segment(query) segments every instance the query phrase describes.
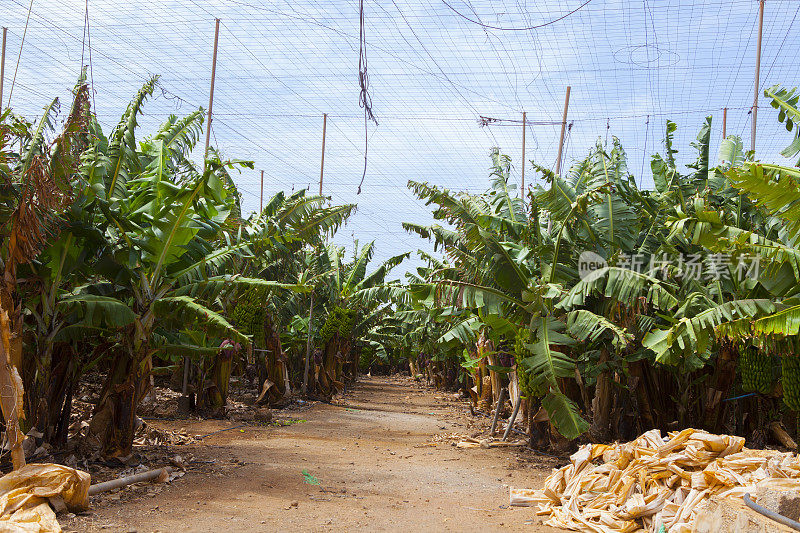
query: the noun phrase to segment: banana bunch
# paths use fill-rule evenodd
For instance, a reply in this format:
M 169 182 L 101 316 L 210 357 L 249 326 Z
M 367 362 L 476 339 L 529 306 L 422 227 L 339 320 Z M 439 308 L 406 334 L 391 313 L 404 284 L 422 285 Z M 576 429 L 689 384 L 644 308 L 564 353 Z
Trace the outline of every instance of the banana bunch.
M 337 307 L 329 314 L 320 331 L 320 335 L 325 343 L 326 343 L 332 338 L 335 333 L 338 333 L 340 326 L 340 315 L 335 311 L 340 308 Z
M 525 343 L 528 339 L 529 335 L 529 331 L 524 328 L 520 328 L 517 332 L 515 340 L 514 351 L 514 358 L 517 365 L 516 370 L 521 393 L 522 397 L 530 397 L 533 392 L 529 379 L 528 373 L 523 369 L 522 360 L 530 356 L 529 350 L 525 347 Z
M 264 345 L 264 323 L 266 316 L 266 308 L 264 304 L 264 299 L 265 293 L 264 289 L 256 287 L 249 289 L 240 296 L 234 309 L 232 314 L 232 318 L 235 325 L 246 334 L 253 335 L 256 345 Z
M 356 310 L 338 308 L 341 316 L 339 324 L 339 333 L 340 337 L 348 337 L 351 333 L 355 326 L 356 314 Z
M 763 394 L 767 394 L 773 389 L 773 359 L 771 355 L 754 347 L 747 347 L 741 353 L 739 359 L 739 367 L 742 379 L 742 387 L 745 392 L 757 392 Z
M 356 315 L 356 310 L 344 309 L 337 306 L 332 309 L 327 318 L 320 332 L 320 334 L 324 342 L 327 342 L 336 334 L 343 338 L 350 335 L 355 325 Z
M 793 355 L 786 355 L 782 357 L 782 380 L 783 384 L 784 402 L 791 410 L 800 411 L 800 357 Z

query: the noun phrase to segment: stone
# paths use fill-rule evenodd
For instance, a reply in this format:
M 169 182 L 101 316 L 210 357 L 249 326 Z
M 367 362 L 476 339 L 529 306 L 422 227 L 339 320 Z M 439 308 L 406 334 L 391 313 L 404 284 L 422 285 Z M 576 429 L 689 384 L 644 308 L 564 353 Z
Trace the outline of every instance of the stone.
M 266 407 L 256 408 L 254 414 L 254 420 L 258 422 L 266 423 L 270 423 L 272 420 L 272 412 L 270 408 Z

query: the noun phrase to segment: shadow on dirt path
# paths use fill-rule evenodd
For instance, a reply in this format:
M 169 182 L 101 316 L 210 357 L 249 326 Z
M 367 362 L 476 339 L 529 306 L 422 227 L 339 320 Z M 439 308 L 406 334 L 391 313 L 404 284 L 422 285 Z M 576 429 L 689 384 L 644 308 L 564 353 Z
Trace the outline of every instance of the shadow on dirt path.
M 65 530 L 86 531 L 188 532 L 291 531 L 557 531 L 543 526 L 532 509 L 508 507 L 508 487 L 540 487 L 552 463 L 526 467 L 511 449 L 456 449 L 443 435 L 468 433 L 464 403 L 454 401 L 450 395 L 423 389 L 404 377 L 362 377 L 356 387 L 344 394 L 335 405 L 318 403 L 289 415 L 299 422 L 283 427 L 245 427 L 212 435 L 190 449 L 196 459 L 209 468 L 194 470 L 157 493 L 142 493 L 128 501 L 108 499 L 93 501 L 91 514 L 63 522 Z M 227 421 L 161 422 L 162 427 L 183 428 L 196 436 L 235 425 Z

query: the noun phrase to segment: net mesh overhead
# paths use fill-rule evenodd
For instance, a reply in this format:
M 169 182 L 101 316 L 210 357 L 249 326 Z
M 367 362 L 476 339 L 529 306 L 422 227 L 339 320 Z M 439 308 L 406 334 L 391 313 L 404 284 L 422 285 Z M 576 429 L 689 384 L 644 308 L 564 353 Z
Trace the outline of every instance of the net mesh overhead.
M 335 203 L 358 202 L 358 211 L 335 241 L 344 244 L 376 240 L 376 260 L 429 245 L 402 230 L 401 221 L 431 223 L 430 211 L 405 188 L 410 179 L 478 193 L 488 187 L 489 150 L 496 145 L 513 159 L 512 179 L 519 184 L 522 137 L 521 112 L 527 111 L 526 159 L 552 167 L 556 161 L 565 88 L 572 86 L 563 166 L 584 155 L 596 142 L 618 136 L 629 155 L 629 168 L 644 188 L 652 185 L 648 156 L 661 148 L 666 118 L 679 123 L 674 143 L 684 164 L 695 157 L 689 145 L 706 115 L 714 115 L 712 149 L 721 139 L 722 108 L 728 107 L 727 131 L 749 143 L 757 32 L 758 2 L 751 0 L 595 0 L 529 1 L 517 0 L 398 0 L 364 1 L 370 92 L 378 126 L 369 124 L 368 168 L 362 194 L 356 195 L 364 163 L 364 117 L 358 104 L 359 1 L 308 1 L 180 0 L 161 2 L 89 0 L 87 34 L 85 1 L 34 1 L 10 101 L 14 111 L 33 119 L 55 95 L 66 101 L 82 65 L 90 62 L 98 116 L 108 134 L 128 102 L 149 75 L 160 74 L 160 88 L 144 109 L 141 133 L 150 132 L 171 113 L 184 114 L 208 104 L 215 17 L 221 19 L 211 144 L 230 156 L 255 161 L 255 169 L 236 176 L 246 212 L 259 209 L 260 170 L 264 170 L 265 199 L 279 190 L 318 189 L 323 113 L 328 113 L 324 188 Z M 772 0 L 765 5 L 761 85 L 796 85 L 800 1 Z M 2 25 L 8 26 L 4 107 L 8 101 L 29 7 L 28 0 L 6 0 Z M 762 96 L 759 102 L 758 158 L 776 162 L 789 137 Z M 537 182 L 528 165 L 526 182 Z M 479 117 L 497 119 L 482 127 Z M 521 30 L 560 19 L 537 29 Z

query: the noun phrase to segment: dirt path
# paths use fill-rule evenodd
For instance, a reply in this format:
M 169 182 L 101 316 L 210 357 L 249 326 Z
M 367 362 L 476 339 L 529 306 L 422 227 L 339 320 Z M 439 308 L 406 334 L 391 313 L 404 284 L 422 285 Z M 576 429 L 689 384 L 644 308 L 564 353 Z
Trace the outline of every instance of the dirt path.
M 509 449 L 458 449 L 440 437 L 451 433 L 470 434 L 464 402 L 456 402 L 448 395 L 424 390 L 393 378 L 363 378 L 354 390 L 343 397 L 339 405 L 315 404 L 290 416 L 304 420 L 286 427 L 244 427 L 212 435 L 190 449 L 199 467 L 169 485 L 143 488 L 93 501 L 90 514 L 63 521 L 64 530 L 84 531 L 191 532 L 286 531 L 557 531 L 543 526 L 530 508 L 508 508 L 508 486 L 538 487 L 555 463 L 526 452 Z M 200 434 L 237 425 L 228 421 L 160 423 L 171 429 L 185 427 L 190 434 Z M 320 482 L 320 486 L 304 483 L 303 469 Z

